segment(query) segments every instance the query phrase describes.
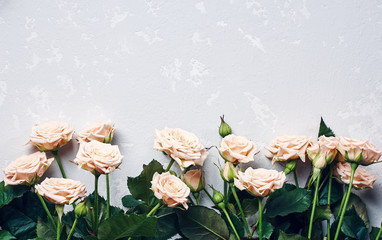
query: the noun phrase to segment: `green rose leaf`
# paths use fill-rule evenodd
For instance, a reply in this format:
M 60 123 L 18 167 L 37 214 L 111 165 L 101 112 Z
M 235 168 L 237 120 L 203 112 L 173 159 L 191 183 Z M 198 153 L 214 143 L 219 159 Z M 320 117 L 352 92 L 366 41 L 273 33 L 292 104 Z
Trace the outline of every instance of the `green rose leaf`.
M 5 186 L 5 184 L 3 180 L 1 183 L 0 181 L 0 208 L 8 204 L 14 199 L 22 196 L 25 192 L 29 190 L 30 188 L 29 186 L 19 185 L 9 185 Z
M 277 197 L 273 199 L 266 204 L 266 211 L 264 215 L 267 218 L 271 218 L 277 216 L 285 216 L 292 213 L 297 213 L 306 211 L 310 206 L 312 201 L 311 196 L 311 191 L 302 188 L 298 188 L 288 192 L 284 192 Z
M 332 136 L 334 137 L 335 135 L 333 131 L 328 127 L 327 126 L 324 121 L 322 117 L 321 116 L 320 126 L 319 130 L 318 137 L 323 136 L 329 137 Z
M 40 218 L 38 218 L 37 225 L 37 236 L 42 239 L 49 240 L 55 240 L 57 235 L 56 230 L 52 225 L 52 223 L 48 220 L 44 221 Z
M 157 219 L 157 227 L 156 225 L 157 230 L 155 238 L 151 238 L 149 239 L 161 240 L 165 240 L 169 239 L 178 233 L 178 229 L 177 225 L 178 221 L 177 216 L 174 208 L 170 208 L 166 207 L 159 210 L 156 215 Z
M 195 206 L 190 208 L 186 211 L 181 210 L 177 211 L 180 229 L 181 231 L 187 238 L 195 240 L 206 240 L 229 239 L 229 231 L 223 219 L 217 212 L 212 209 L 207 208 L 203 206 Z
M 271 223 L 267 222 L 268 221 L 263 221 L 263 227 L 262 225 L 263 230 L 262 228 L 263 232 L 263 237 L 267 239 L 269 239 L 271 236 L 273 232 L 274 228 Z
M 87 224 L 85 219 L 81 217 L 77 221 L 77 223 L 74 230 L 73 237 L 82 239 L 89 235 L 87 228 Z M 67 213 L 62 217 L 62 221 L 66 226 L 66 232 L 68 235 L 72 227 L 76 217 L 74 211 L 71 211 Z
M 0 230 L 0 239 L 5 240 L 13 240 L 17 238 L 12 235 L 12 234 L 5 230 Z
M 365 238 L 367 233 L 367 229 L 364 222 L 358 215 L 353 206 L 351 209 L 346 211 L 341 228 L 341 230 L 346 236 L 359 240 L 361 240 Z
M 332 183 L 331 198 L 330 203 L 333 204 L 341 200 L 343 195 L 343 185 L 334 179 L 332 179 Z M 319 194 L 319 205 L 328 205 L 328 197 L 329 181 L 327 181 L 323 187 Z
M 278 240 L 306 240 L 308 239 L 300 235 L 296 234 L 287 234 L 284 232 L 280 230 L 279 235 L 279 236 Z
M 357 214 L 363 221 L 367 229 L 368 227 L 369 229 L 369 218 L 367 212 L 366 204 L 364 203 L 360 197 L 355 194 L 351 193 L 347 207 L 347 209 L 349 209 L 353 206 Z
M 258 209 L 258 199 L 256 198 L 252 198 L 254 199 L 243 199 L 242 203 L 242 207 L 244 212 L 244 215 L 247 217 L 251 216 L 257 213 Z
M 325 205 L 327 206 L 317 206 L 316 209 L 314 217 L 314 221 L 318 221 L 329 220 L 331 219 L 332 213 L 329 205 Z
M 122 198 L 122 205 L 126 208 L 133 208 L 141 204 L 143 204 L 143 202 L 135 199 L 132 195 L 127 195 Z
M 148 204 L 150 200 L 154 195 L 151 189 L 151 183 L 153 176 L 155 172 L 161 173 L 164 172 L 163 166 L 157 161 L 156 160 L 152 160 L 148 165 L 143 165 L 143 170 L 140 175 L 134 178 L 132 177 L 128 177 L 128 181 L 127 184 L 130 191 L 130 192 L 135 199 L 144 201 Z
M 244 231 L 243 224 L 237 215 L 228 211 L 227 211 L 234 226 L 237 231 L 239 236 L 242 237 L 244 236 Z M 224 213 L 221 213 L 221 215 L 229 229 L 231 233 L 234 233 L 233 229 L 231 227 L 229 222 Z
M 133 214 L 131 215 L 119 215 L 113 216 L 108 219 L 104 220 L 100 225 L 98 231 L 99 232 L 98 236 L 99 240 L 112 240 L 121 238 L 126 237 L 155 237 L 156 233 L 156 225 L 157 221 L 155 217 L 148 217 L 145 215 L 139 215 Z
M 21 240 L 28 239 L 36 237 L 36 224 L 33 220 L 17 209 L 10 206 L 5 206 L 0 209 L 0 225 L 4 231 L 5 230 L 9 231 L 12 235 Z
M 380 228 L 376 227 L 372 227 L 371 231 L 369 235 L 370 240 L 378 240 L 382 240 L 382 235 L 378 238 L 380 239 L 377 239 L 377 236 L 380 230 Z

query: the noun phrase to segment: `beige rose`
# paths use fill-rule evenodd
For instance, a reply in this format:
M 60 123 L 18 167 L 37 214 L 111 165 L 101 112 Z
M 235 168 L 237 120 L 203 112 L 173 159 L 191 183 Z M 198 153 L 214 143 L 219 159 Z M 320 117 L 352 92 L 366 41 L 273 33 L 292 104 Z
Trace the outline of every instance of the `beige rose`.
M 83 142 L 89 142 L 93 140 L 106 143 L 110 143 L 112 139 L 114 131 L 115 131 L 116 127 L 112 126 L 110 121 L 106 121 L 108 122 L 97 122 L 92 125 L 89 127 L 76 134 L 77 138 L 78 141 Z
M 184 183 L 189 187 L 192 192 L 199 192 L 204 186 L 204 178 L 202 175 L 202 174 L 201 170 L 197 169 L 187 171 L 184 175 L 183 173 L 182 177 L 181 177 Z
M 89 142 L 82 142 L 81 144 L 75 160 L 73 162 L 82 168 L 89 171 L 93 173 L 97 172 L 101 174 L 107 174 L 113 172 L 122 162 L 123 157 L 120 152 L 118 146 L 99 142 L 97 141 L 93 141 Z
M 340 137 L 339 142 L 338 150 L 341 154 L 344 160 L 348 162 L 354 162 L 358 163 L 362 165 L 369 165 L 378 161 L 382 154 L 382 151 L 377 149 L 375 145 L 371 144 L 369 141 L 365 140 L 345 138 L 346 137 Z
M 372 176 L 369 172 L 364 169 L 360 167 L 358 167 L 355 172 L 353 183 L 353 187 L 357 189 L 372 188 L 373 188 L 373 185 L 377 178 L 376 176 Z M 351 164 L 349 163 L 344 163 L 338 162 L 334 169 L 333 173 L 341 182 L 347 184 L 347 186 L 350 182 L 351 174 Z
M 250 193 L 256 196 L 264 197 L 268 195 L 278 189 L 282 188 L 286 178 L 285 174 L 283 172 L 279 172 L 275 170 L 269 170 L 261 168 L 257 169 L 250 168 L 245 169 L 245 172 L 238 172 L 238 178 L 235 178 L 234 183 L 237 188 L 241 190 L 246 190 Z
M 37 182 L 51 164 L 54 159 L 53 158 L 47 159 L 45 152 L 37 152 L 29 155 L 24 155 L 12 162 L 5 168 L 3 170 L 5 176 L 4 179 L 5 185 L 32 185 Z
M 30 136 L 30 140 L 27 144 L 32 144 L 36 146 L 39 150 L 44 151 L 52 151 L 57 150 L 61 147 L 65 145 L 66 143 L 72 139 L 73 129 L 68 124 L 63 122 L 52 121 L 50 122 L 46 122 L 42 124 L 37 124 L 33 126 Z
M 178 129 L 165 128 L 163 131 L 155 130 L 154 150 L 166 152 L 165 153 L 169 156 L 176 161 L 181 168 L 182 169 L 195 165 L 203 166 L 203 164 L 208 155 L 208 153 L 205 148 L 201 143 L 199 139 L 193 134 L 184 130 L 177 128 Z
M 222 139 L 219 149 L 218 149 L 222 157 L 227 161 L 231 162 L 236 165 L 236 164 L 243 163 L 247 163 L 251 161 L 254 161 L 254 155 L 258 152 L 256 144 L 246 138 L 242 136 L 236 136 L 232 134 L 230 134 Z
M 321 136 L 318 141 L 311 146 L 307 148 L 307 153 L 309 158 L 312 162 L 312 163 L 315 168 L 322 169 L 332 162 L 337 154 L 337 150 L 339 139 L 335 137 L 329 137 Z
M 220 170 L 221 175 L 224 181 L 231 182 L 233 182 L 236 177 L 237 179 L 238 173 L 238 172 L 235 166 L 230 162 L 226 162 L 224 167 L 225 168 Z
M 188 209 L 187 200 L 188 195 L 189 196 L 190 192 L 190 188 L 183 182 L 178 178 L 176 176 L 172 175 L 168 172 L 160 174 L 156 172 L 153 176 L 151 183 L 152 185 L 151 190 L 153 191 L 156 198 L 163 200 L 164 203 L 170 207 L 174 207 L 178 205 L 183 205 L 184 209 Z
M 85 185 L 78 181 L 73 180 L 69 179 L 57 178 L 46 178 L 42 183 L 35 186 L 35 191 L 39 194 L 44 197 L 49 201 L 55 204 L 62 205 L 67 204 L 71 204 L 77 200 L 85 196 L 86 192 L 86 188 Z
M 283 135 L 285 136 L 280 136 L 273 140 L 265 148 L 269 151 L 265 154 L 268 158 L 272 158 L 273 165 L 276 161 L 286 161 L 290 160 L 301 159 L 304 163 L 305 161 L 306 149 L 313 144 L 310 138 L 303 136 L 289 136 Z

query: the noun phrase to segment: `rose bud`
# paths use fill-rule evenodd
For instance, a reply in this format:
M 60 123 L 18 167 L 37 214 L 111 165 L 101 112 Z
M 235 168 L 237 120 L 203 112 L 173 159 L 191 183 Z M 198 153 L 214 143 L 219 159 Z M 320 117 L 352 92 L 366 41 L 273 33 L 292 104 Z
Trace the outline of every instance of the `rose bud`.
M 225 169 L 220 169 L 220 173 L 223 180 L 227 182 L 234 182 L 234 180 L 237 176 L 238 173 L 237 170 L 234 165 L 230 162 L 226 162 L 224 168 Z
M 315 168 L 322 169 L 324 168 L 333 161 L 337 153 L 337 151 L 338 139 L 334 137 L 330 137 L 320 136 L 319 141 L 308 148 L 307 151 L 308 156 L 312 163 Z
M 221 118 L 220 116 L 221 122 L 219 129 L 219 135 L 224 138 L 226 136 L 232 133 L 232 129 L 231 128 L 224 120 L 224 114 Z
M 112 125 L 110 121 L 106 121 L 108 122 L 97 122 L 85 129 L 76 134 L 79 142 L 89 142 L 94 140 L 97 141 L 106 143 L 110 143 L 113 137 L 114 132 L 116 128 Z
M 198 192 L 204 188 L 204 184 L 205 182 L 204 177 L 202 174 L 201 170 L 197 169 L 187 171 L 184 175 L 183 173 L 182 177 L 181 177 L 184 183 L 190 188 L 191 192 Z
M 353 139 L 342 137 L 340 137 L 339 141 L 338 150 L 341 154 L 345 161 L 350 163 L 354 162 L 363 165 L 369 165 L 378 161 L 382 154 L 382 151 L 377 149 L 376 146 L 365 140 Z
M 219 204 L 219 203 L 223 202 L 224 198 L 223 194 L 218 191 L 215 189 L 213 189 L 213 199 L 212 199 L 215 204 Z
M 75 210 L 75 214 L 77 218 L 84 217 L 88 212 L 88 208 L 86 204 L 87 200 L 86 198 L 85 201 L 82 202 L 77 205 L 76 206 L 74 212 Z

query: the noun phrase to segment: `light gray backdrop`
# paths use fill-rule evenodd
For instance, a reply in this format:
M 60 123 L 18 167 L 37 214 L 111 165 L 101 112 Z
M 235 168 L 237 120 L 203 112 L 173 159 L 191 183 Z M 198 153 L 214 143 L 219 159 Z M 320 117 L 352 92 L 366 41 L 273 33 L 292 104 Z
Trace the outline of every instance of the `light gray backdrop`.
M 264 157 L 263 146 L 273 138 L 282 134 L 305 135 L 316 137 L 321 115 L 337 135 L 368 139 L 382 149 L 382 1 L 277 1 L 254 1 L 250 0 L 212 1 L 89 1 L 22 1 L 0 0 L 0 131 L 1 169 L 21 155 L 35 151 L 33 147 L 25 145 L 32 125 L 48 120 L 68 121 L 78 131 L 94 121 L 111 119 L 118 127 L 114 143 L 119 145 L 125 158 L 121 168 L 112 174 L 112 204 L 121 206 L 120 198 L 128 193 L 125 178 L 139 174 L 142 165 L 154 158 L 165 164 L 169 161 L 164 155 L 152 149 L 154 128 L 179 127 L 195 133 L 206 146 L 218 145 L 220 140 L 218 133 L 219 115 L 224 114 L 237 135 L 243 135 L 256 142 L 261 150 L 251 166 L 272 168 L 270 161 Z M 380 177 L 375 184 L 375 189 L 358 192 L 368 205 L 372 225 L 379 226 L 382 219 L 382 184 L 381 164 L 366 168 Z M 68 177 L 85 182 L 89 192 L 93 191 L 93 179 L 90 173 L 78 168 L 68 161 L 74 159 L 78 146 L 73 142 L 60 151 Z M 213 148 L 204 168 L 208 182 L 221 190 L 218 172 L 214 165 L 220 157 Z M 46 175 L 61 176 L 55 162 Z M 307 172 L 302 169 L 300 165 L 301 181 L 305 181 Z M 105 191 L 104 178 L 100 183 L 101 193 Z

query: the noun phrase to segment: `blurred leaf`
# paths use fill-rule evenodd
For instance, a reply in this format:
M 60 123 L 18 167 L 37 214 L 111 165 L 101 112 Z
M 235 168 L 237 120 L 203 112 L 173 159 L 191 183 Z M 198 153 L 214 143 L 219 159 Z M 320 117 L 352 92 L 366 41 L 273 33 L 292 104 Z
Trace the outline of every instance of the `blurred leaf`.
M 267 239 L 269 239 L 273 232 L 274 228 L 271 223 L 268 222 L 263 220 L 263 224 L 262 229 L 263 227 L 262 231 L 263 229 L 263 237 Z
M 72 236 L 73 237 L 81 239 L 89 235 L 89 233 L 87 229 L 87 224 L 85 219 L 83 218 L 79 218 L 75 227 L 74 232 Z M 74 211 L 72 210 L 64 215 L 62 219 L 62 222 L 67 226 L 66 231 L 68 235 L 74 222 L 76 217 Z
M 329 205 L 325 205 L 327 206 L 318 206 L 316 207 L 316 211 L 314 217 L 314 221 L 318 221 L 329 220 L 331 219 L 332 213 Z
M 0 208 L 8 204 L 14 199 L 22 196 L 25 192 L 29 190 L 30 188 L 29 186 L 19 185 L 7 185 L 6 187 L 4 181 L 1 181 L 0 184 Z
M 139 215 L 134 214 L 130 215 L 121 215 L 113 216 L 107 219 L 100 224 L 99 229 L 98 236 L 99 240 L 112 240 L 121 238 L 126 237 L 138 237 L 142 236 L 147 237 L 155 237 L 156 231 L 156 225 L 157 221 L 155 217 L 148 217 L 145 215 Z
M 244 212 L 244 215 L 247 217 L 249 217 L 257 213 L 258 209 L 258 200 L 257 198 L 254 198 L 250 199 L 243 199 L 242 203 L 242 207 Z
M 3 230 L 7 230 L 14 236 L 18 239 L 22 240 L 36 237 L 36 224 L 33 220 L 17 209 L 16 209 L 8 205 L 0 208 L 0 225 Z
M 0 239 L 5 240 L 13 240 L 17 238 L 12 235 L 12 234 L 5 230 L 0 230 Z
M 320 126 L 319 130 L 318 137 L 323 136 L 329 137 L 332 136 L 334 137 L 335 135 L 333 131 L 328 127 L 327 126 L 324 121 L 322 117 L 321 116 Z
M 138 200 L 142 200 L 149 204 L 150 200 L 154 195 L 151 189 L 151 181 L 155 172 L 161 173 L 164 172 L 163 166 L 157 161 L 156 160 L 152 160 L 148 165 L 143 165 L 143 170 L 140 175 L 134 178 L 132 177 L 128 177 L 128 181 L 127 184 L 130 191 L 130 192 L 134 198 Z
M 357 239 L 358 240 L 362 240 L 366 237 L 367 231 L 367 229 L 364 222 L 358 215 L 354 208 L 352 207 L 351 209 L 346 212 L 343 221 L 341 228 L 341 230 L 346 236 Z
M 212 209 L 207 208 L 203 206 L 194 206 L 185 211 L 181 210 L 177 211 L 180 229 L 181 231 L 187 238 L 195 240 L 208 240 L 229 239 L 229 231 L 223 219 L 217 212 Z
M 228 211 L 227 211 L 234 226 L 237 231 L 239 236 L 242 237 L 244 236 L 244 231 L 243 224 L 237 215 L 234 214 Z M 224 220 L 225 221 L 227 226 L 231 233 L 235 233 L 234 232 L 227 218 L 223 212 L 222 211 L 221 215 Z
M 56 230 L 52 225 L 50 221 L 44 221 L 40 218 L 38 218 L 37 227 L 37 236 L 42 239 L 49 240 L 55 240 L 57 236 Z
M 351 209 L 353 206 L 357 214 L 363 221 L 367 229 L 368 227 L 369 229 L 369 218 L 367 213 L 367 209 L 366 205 L 358 195 L 351 193 L 347 207 L 347 209 Z
M 178 220 L 174 208 L 172 208 L 166 207 L 159 210 L 156 215 L 157 219 L 157 223 L 156 228 L 157 230 L 155 238 L 151 238 L 149 239 L 161 240 L 165 240 L 169 239 L 178 233 Z
M 292 213 L 296 213 L 306 211 L 310 207 L 311 203 L 311 191 L 302 188 L 298 188 L 288 192 L 285 192 L 277 197 L 270 201 L 266 205 L 266 211 L 264 215 L 266 218 L 278 216 L 285 216 Z

